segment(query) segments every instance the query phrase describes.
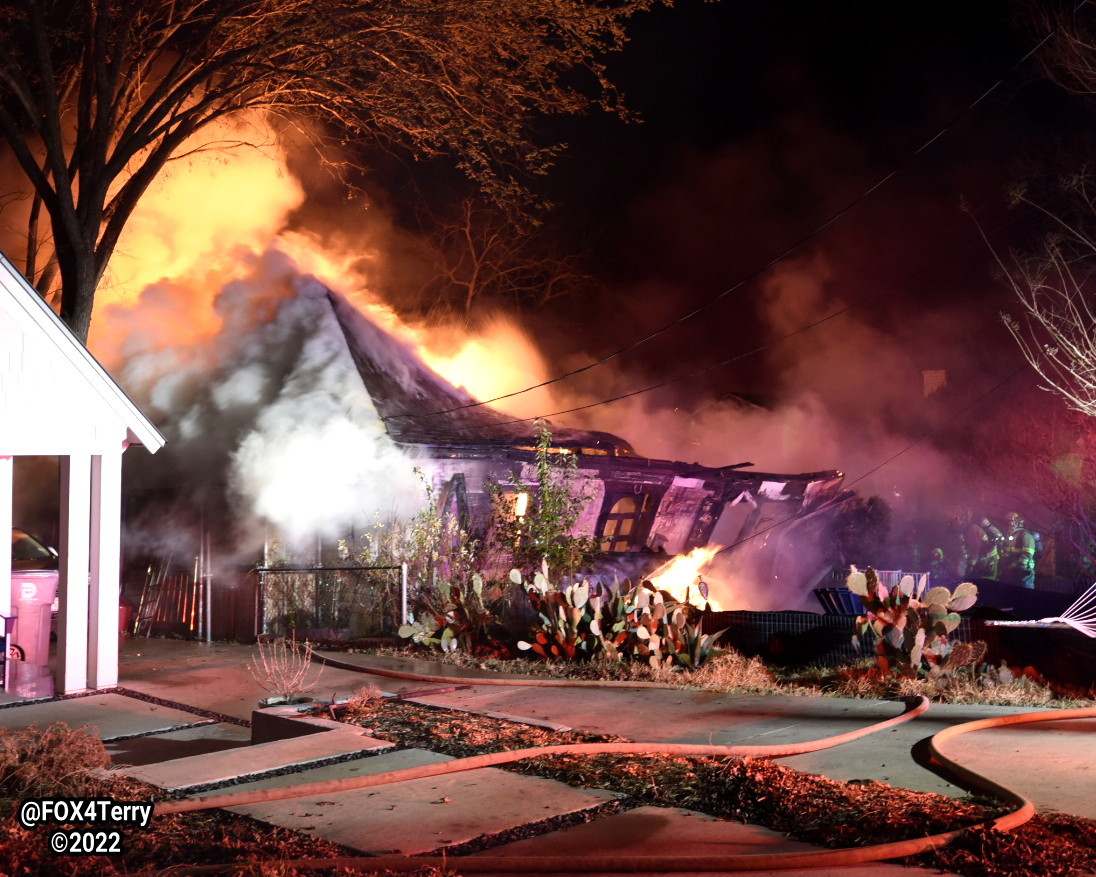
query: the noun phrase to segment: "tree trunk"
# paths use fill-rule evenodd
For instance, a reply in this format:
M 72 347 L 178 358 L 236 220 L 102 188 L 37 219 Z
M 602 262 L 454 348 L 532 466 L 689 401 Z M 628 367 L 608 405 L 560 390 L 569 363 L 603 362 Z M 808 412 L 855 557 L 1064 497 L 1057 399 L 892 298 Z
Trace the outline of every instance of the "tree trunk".
M 56 255 L 61 277 L 61 296 L 60 317 L 80 341 L 86 345 L 90 328 L 97 278 L 94 262 L 94 256 L 78 246 L 73 247 L 66 241 L 58 240 Z

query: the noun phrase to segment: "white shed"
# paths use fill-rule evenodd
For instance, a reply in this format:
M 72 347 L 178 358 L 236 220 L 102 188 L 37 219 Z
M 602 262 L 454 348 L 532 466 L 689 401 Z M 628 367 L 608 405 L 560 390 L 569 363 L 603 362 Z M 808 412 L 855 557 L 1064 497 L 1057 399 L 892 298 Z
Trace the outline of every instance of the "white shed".
M 60 469 L 59 610 L 56 688 L 65 693 L 115 686 L 118 681 L 118 663 L 122 452 L 131 444 L 140 444 L 153 454 L 166 443 L 163 437 L 13 265 L 0 253 L 0 535 L 13 527 L 13 486 L 14 456 L 58 456 Z M 12 603 L 10 551 L 0 549 L 0 615 L 10 616 Z

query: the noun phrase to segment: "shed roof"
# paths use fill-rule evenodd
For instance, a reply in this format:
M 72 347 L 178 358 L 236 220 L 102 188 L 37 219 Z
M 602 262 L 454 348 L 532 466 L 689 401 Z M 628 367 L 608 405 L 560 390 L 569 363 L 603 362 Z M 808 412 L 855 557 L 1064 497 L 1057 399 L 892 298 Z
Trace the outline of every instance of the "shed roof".
M 115 414 L 126 427 L 128 440 L 143 445 L 151 452 L 159 450 L 167 441 L 151 421 L 145 416 L 84 345 L 6 257 L 0 252 L 0 307 L 31 340 L 33 344 L 46 346 L 73 365 L 102 405 Z

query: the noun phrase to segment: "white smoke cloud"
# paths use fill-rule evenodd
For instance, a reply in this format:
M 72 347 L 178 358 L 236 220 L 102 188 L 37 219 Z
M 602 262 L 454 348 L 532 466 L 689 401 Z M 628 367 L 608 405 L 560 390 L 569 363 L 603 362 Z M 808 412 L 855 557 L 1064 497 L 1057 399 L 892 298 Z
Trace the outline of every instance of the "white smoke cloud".
M 376 515 L 411 514 L 421 503 L 421 489 L 413 472 L 415 464 L 388 437 L 356 369 L 329 302 L 327 289 L 311 276 L 301 273 L 293 260 L 274 247 L 248 260 L 214 297 L 214 310 L 223 327 L 221 333 L 194 343 L 169 344 L 165 336 L 130 330 L 119 378 L 149 410 L 170 441 L 166 451 L 177 491 L 217 502 L 231 501 L 234 533 L 241 550 L 254 550 L 268 531 L 292 542 L 346 534 L 349 526 L 367 526 Z M 137 305 L 123 313 L 135 328 L 162 313 L 166 293 L 187 294 L 184 284 L 150 286 Z M 150 313 L 142 313 L 147 294 Z
M 417 502 L 413 463 L 392 443 L 357 372 L 328 301 L 326 290 L 314 280 L 304 279 L 297 286 L 297 299 L 284 305 L 275 321 L 261 329 L 261 335 L 289 333 L 306 325 L 309 331 L 282 381 L 232 453 L 232 484 L 238 499 L 260 519 L 274 524 L 284 536 L 296 542 L 315 535 L 331 536 L 344 531 L 350 522 L 366 522 L 375 515 L 413 510 Z M 282 321 L 290 321 L 294 325 L 283 330 Z

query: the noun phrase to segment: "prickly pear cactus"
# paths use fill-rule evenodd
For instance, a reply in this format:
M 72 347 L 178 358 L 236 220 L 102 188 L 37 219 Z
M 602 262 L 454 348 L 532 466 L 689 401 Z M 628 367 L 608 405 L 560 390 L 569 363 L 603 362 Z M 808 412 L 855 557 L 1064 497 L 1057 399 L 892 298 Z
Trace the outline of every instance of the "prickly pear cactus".
M 864 573 L 853 567 L 846 583 L 849 590 L 861 597 L 865 611 L 857 620 L 857 635 L 862 638 L 870 630 L 875 636 L 879 665 L 885 672 L 893 669 L 903 675 L 914 676 L 939 664 L 941 656 L 946 652 L 948 637 L 958 626 L 961 619 L 958 613 L 973 606 L 977 598 L 977 586 L 968 582 L 960 584 L 952 591 L 945 587 L 927 588 L 929 577 L 923 576 L 916 584 L 912 576 L 906 576 L 889 591 L 870 566 Z
M 538 614 L 541 623 L 533 633 L 532 640 L 518 641 L 518 649 L 530 650 L 549 660 L 565 659 L 570 660 L 591 658 L 600 637 L 595 631 L 597 627 L 598 604 L 590 602 L 591 585 L 584 581 L 570 584 L 561 589 L 549 584 L 547 565 L 542 563 L 542 570 L 536 573 L 531 583 L 526 583 L 518 570 L 511 571 L 511 580 L 524 588 L 532 607 Z
M 699 667 L 711 655 L 722 632 L 706 635 L 701 632 L 700 625 L 689 622 L 682 607 L 648 582 L 635 585 L 626 581 L 611 589 L 585 582 L 556 587 L 549 583 L 546 567 L 529 582 L 515 569 L 510 579 L 523 587 L 540 620 L 527 639 L 518 642 L 519 649 L 530 651 L 550 660 L 560 659 L 581 660 L 601 655 L 616 661 L 639 661 L 655 668 L 676 665 L 691 668 Z
M 496 615 L 492 605 L 504 595 L 497 585 L 486 586 L 480 574 L 473 574 L 470 586 L 463 589 L 445 581 L 438 582 L 439 601 L 433 610 L 423 612 L 397 630 L 400 636 L 418 644 L 432 646 L 446 652 L 463 651 L 470 654 L 508 655 L 510 648 L 492 635 L 492 629 L 498 627 Z

